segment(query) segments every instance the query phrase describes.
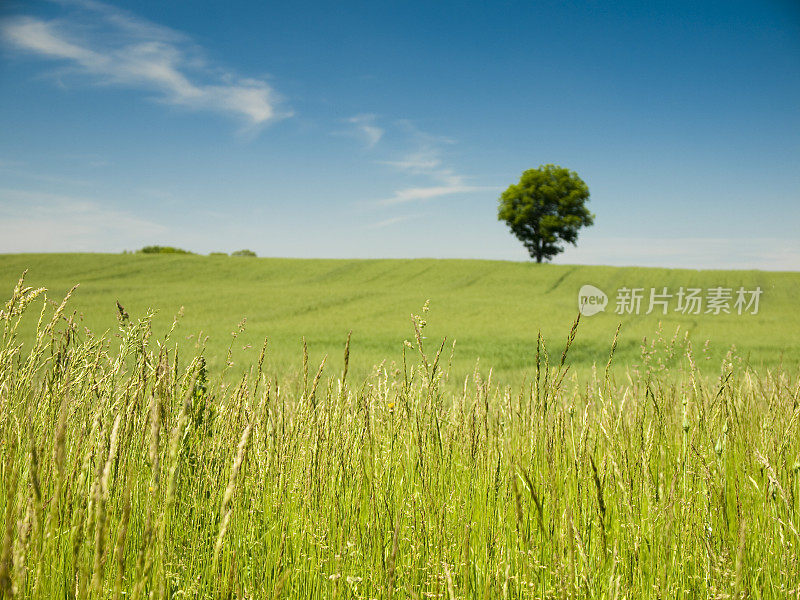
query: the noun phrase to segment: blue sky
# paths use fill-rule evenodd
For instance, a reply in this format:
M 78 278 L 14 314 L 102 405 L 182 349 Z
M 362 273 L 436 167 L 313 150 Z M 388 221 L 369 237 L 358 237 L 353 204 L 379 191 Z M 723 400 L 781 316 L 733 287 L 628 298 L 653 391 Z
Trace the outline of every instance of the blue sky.
M 527 169 L 551 162 L 577 171 L 590 187 L 596 222 L 555 263 L 800 270 L 800 7 L 791 0 L 684 2 L 252 2 L 156 1 L 103 3 L 86 0 L 4 1 L 0 20 L 0 251 L 119 251 L 156 243 L 178 245 L 201 253 L 249 248 L 264 256 L 329 257 L 451 257 L 526 260 L 526 251 L 496 218 L 497 197 Z

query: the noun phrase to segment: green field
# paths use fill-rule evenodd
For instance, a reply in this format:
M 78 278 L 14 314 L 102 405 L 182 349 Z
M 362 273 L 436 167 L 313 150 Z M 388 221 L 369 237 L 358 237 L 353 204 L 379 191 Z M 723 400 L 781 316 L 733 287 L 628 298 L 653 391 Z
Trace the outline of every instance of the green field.
M 618 370 L 641 364 L 643 339 L 648 347 L 659 340 L 659 323 L 665 344 L 688 333 L 699 365 L 714 373 L 732 345 L 740 359 L 756 367 L 795 369 L 800 362 L 800 344 L 795 333 L 800 330 L 800 272 L 717 271 L 541 265 L 510 262 L 467 260 L 312 260 L 159 255 L 47 254 L 0 256 L 0 288 L 7 297 L 22 272 L 27 269 L 27 285 L 47 287 L 50 299 L 59 300 L 74 284 L 80 284 L 69 305 L 83 318 L 83 324 L 97 334 L 118 329 L 116 301 L 120 301 L 133 320 L 144 316 L 150 308 L 156 311 L 153 335 L 164 336 L 182 306 L 185 312 L 172 339 L 180 341 L 182 353 L 192 353 L 200 333 L 207 347 L 206 356 L 214 373 L 222 367 L 231 346 L 234 374 L 253 362 L 266 336 L 269 340 L 267 370 L 275 374 L 295 370 L 300 364 L 304 336 L 313 361 L 328 355 L 328 369 L 341 370 L 343 344 L 352 329 L 351 368 L 355 376 L 364 377 L 377 362 L 401 361 L 402 343 L 413 335 L 409 319 L 429 299 L 428 336 L 437 343 L 446 336 L 448 348 L 456 340 L 453 372 L 459 380 L 473 371 L 478 358 L 482 371 L 492 368 L 496 379 L 517 384 L 535 364 L 537 334 L 540 330 L 552 354 L 560 354 L 577 311 L 577 293 L 583 284 L 594 284 L 610 296 L 606 312 L 582 319 L 569 358 L 574 370 L 585 373 L 594 364 L 604 368 L 617 325 L 622 325 L 615 363 Z M 672 310 L 666 315 L 615 315 L 615 290 L 624 286 L 660 289 L 730 287 L 763 290 L 758 314 L 685 315 Z M 245 330 L 233 343 L 231 334 L 245 317 Z M 36 320 L 30 317 L 22 328 L 29 339 Z
M 571 309 L 566 305 L 548 310 L 548 298 L 567 299 L 584 274 L 613 278 L 659 277 L 659 271 L 537 267 L 500 263 L 411 261 L 383 262 L 171 260 L 103 256 L 7 258 L 45 268 L 38 281 L 82 279 L 86 323 L 113 329 L 109 336 L 88 334 L 62 304 L 20 343 L 18 325 L 41 312 L 41 293 L 20 287 L 0 313 L 0 598 L 207 599 L 589 599 L 800 598 L 800 385 L 793 371 L 755 368 L 737 360 L 709 361 L 717 375 L 704 377 L 687 345 L 667 343 L 640 360 L 631 342 L 625 358 L 643 363 L 620 377 L 602 368 L 571 379 L 559 353 L 531 368 L 527 382 L 506 386 L 488 377 L 488 366 L 472 373 L 461 388 L 447 384 L 448 368 L 436 355 L 434 327 L 464 332 L 468 352 L 499 359 L 536 352 L 527 327 L 556 331 L 568 325 Z M 279 337 L 275 354 L 295 366 L 272 375 L 262 370 L 257 350 L 235 366 L 242 377 L 217 378 L 197 353 L 175 352 L 172 338 L 151 334 L 150 322 L 134 317 L 116 327 L 110 304 L 118 293 L 134 315 L 187 294 L 187 321 L 224 335 L 237 311 L 256 316 L 256 328 Z M 789 284 L 797 286 L 794 274 L 701 274 L 699 279 L 752 278 L 786 294 L 780 315 L 759 314 L 763 327 L 728 322 L 718 328 L 740 345 L 744 331 L 759 337 L 750 348 L 765 363 L 780 352 L 779 336 L 792 334 Z M 405 360 L 357 378 L 347 369 L 338 334 L 351 323 L 363 360 L 377 360 L 385 350 Z M 580 357 L 585 368 L 597 353 L 605 364 L 608 322 L 590 320 Z M 315 353 L 334 348 L 343 362 L 320 372 L 317 355 L 304 360 L 298 339 L 306 327 Z M 406 323 L 404 317 L 427 294 L 439 308 Z M 527 359 L 507 359 L 505 374 L 519 373 Z M 465 313 L 469 298 L 482 309 Z M 208 348 L 224 355 L 222 340 Z M 662 272 L 676 280 L 691 273 Z M 397 350 L 394 337 L 410 340 Z M 520 311 L 504 320 L 503 309 Z

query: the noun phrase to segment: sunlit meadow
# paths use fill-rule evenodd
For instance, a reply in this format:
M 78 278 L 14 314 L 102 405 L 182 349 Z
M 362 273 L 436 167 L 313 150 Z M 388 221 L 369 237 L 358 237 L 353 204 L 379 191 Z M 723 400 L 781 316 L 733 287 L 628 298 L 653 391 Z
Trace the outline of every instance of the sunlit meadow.
M 779 598 L 800 596 L 800 408 L 797 375 L 780 369 L 757 371 L 728 355 L 714 376 L 701 375 L 691 341 L 680 337 L 644 352 L 637 370 L 613 371 L 616 338 L 612 330 L 604 361 L 581 378 L 569 371 L 570 347 L 583 323 L 577 322 L 558 341 L 536 338 L 530 375 L 516 386 L 497 384 L 488 365 L 458 378 L 453 369 L 453 344 L 427 334 L 436 315 L 425 304 L 410 318 L 401 349 L 358 380 L 348 373 L 350 340 L 341 342 L 341 368 L 332 369 L 303 346 L 296 370 L 268 376 L 269 339 L 240 378 L 209 369 L 202 351 L 186 356 L 172 338 L 175 326 L 156 332 L 149 317 L 132 317 L 120 309 L 115 331 L 96 336 L 77 322 L 69 302 L 44 302 L 45 292 L 20 282 L 0 314 L 0 514 L 4 515 L 0 556 L 0 595 L 27 598 L 562 598 Z M 38 319 L 34 340 L 23 344 L 17 335 L 20 321 Z

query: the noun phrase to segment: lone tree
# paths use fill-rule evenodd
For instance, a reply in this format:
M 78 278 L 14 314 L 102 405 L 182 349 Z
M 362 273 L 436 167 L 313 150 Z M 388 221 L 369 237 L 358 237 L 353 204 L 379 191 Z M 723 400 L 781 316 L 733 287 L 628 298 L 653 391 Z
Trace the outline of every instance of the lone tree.
M 594 215 L 584 206 L 589 199 L 589 188 L 576 173 L 556 165 L 544 165 L 536 169 L 525 170 L 518 184 L 512 184 L 499 198 L 498 219 L 506 222 L 511 231 L 524 245 L 537 263 L 550 259 L 565 249 L 559 242 L 566 242 L 576 245 L 579 228 L 593 224 Z

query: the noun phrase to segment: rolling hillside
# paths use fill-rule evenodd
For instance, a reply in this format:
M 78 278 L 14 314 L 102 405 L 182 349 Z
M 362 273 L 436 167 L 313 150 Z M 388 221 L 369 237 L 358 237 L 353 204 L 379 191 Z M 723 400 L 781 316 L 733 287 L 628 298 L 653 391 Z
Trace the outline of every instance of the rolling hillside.
M 540 265 L 509 262 L 465 260 L 311 260 L 160 255 L 40 254 L 0 256 L 0 290 L 7 299 L 21 273 L 27 269 L 27 285 L 48 287 L 48 298 L 58 300 L 75 284 L 80 284 L 70 304 L 89 329 L 98 333 L 117 328 L 117 299 L 134 320 L 155 309 L 154 336 L 164 336 L 182 305 L 185 311 L 171 342 L 179 341 L 183 350 L 192 350 L 198 338 L 205 339 L 210 366 L 217 371 L 224 364 L 228 346 L 232 346 L 233 370 L 253 362 L 266 335 L 269 339 L 268 366 L 275 374 L 298 367 L 302 359 L 302 336 L 306 338 L 313 367 L 328 353 L 328 369 L 341 369 L 344 341 L 352 329 L 351 368 L 360 375 L 382 360 L 401 362 L 403 340 L 414 337 L 410 319 L 430 299 L 425 335 L 430 353 L 443 337 L 457 341 L 452 371 L 460 378 L 473 370 L 479 357 L 482 372 L 494 368 L 495 377 L 515 383 L 535 364 L 537 332 L 541 330 L 553 359 L 558 360 L 578 307 L 578 290 L 588 283 L 608 294 L 607 310 L 581 320 L 568 361 L 581 373 L 595 364 L 604 369 L 618 323 L 622 326 L 614 364 L 618 369 L 641 364 L 641 344 L 658 338 L 659 322 L 665 345 L 688 334 L 701 367 L 713 372 L 733 345 L 737 357 L 758 367 L 774 368 L 780 364 L 794 372 L 800 360 L 798 301 L 800 294 L 800 272 L 700 271 L 662 269 Z M 675 310 L 679 288 L 731 288 L 730 314 L 706 314 L 685 314 Z M 618 289 L 644 288 L 639 314 L 615 314 Z M 734 293 L 741 287 L 748 291 L 761 287 L 758 314 L 752 314 L 753 306 L 737 315 Z M 666 316 L 659 307 L 647 316 L 650 288 L 671 292 Z M 20 331 L 23 339 L 31 333 L 36 316 L 32 310 Z M 244 330 L 234 341 L 231 334 L 245 317 Z

